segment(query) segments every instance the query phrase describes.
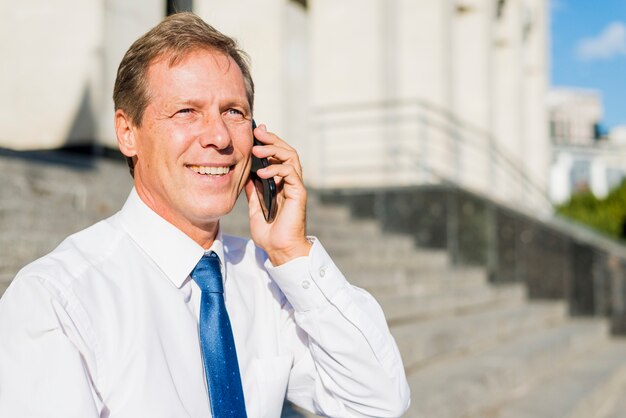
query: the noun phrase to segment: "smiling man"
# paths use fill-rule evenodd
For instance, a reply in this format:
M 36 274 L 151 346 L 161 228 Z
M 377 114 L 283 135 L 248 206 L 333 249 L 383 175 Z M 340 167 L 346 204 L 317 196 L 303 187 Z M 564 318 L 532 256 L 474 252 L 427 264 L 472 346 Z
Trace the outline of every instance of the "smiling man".
M 285 398 L 321 415 L 340 417 L 399 417 L 408 407 L 409 393 L 400 356 L 378 305 L 368 293 L 349 285 L 317 240 L 305 235 L 306 194 L 297 152 L 262 125 L 253 132 L 263 145 L 253 147 L 252 114 L 254 87 L 245 57 L 233 41 L 191 14 L 183 13 L 167 18 L 133 44 L 120 63 L 114 92 L 116 133 L 121 152 L 128 158 L 135 185 L 124 207 L 116 215 L 72 236 L 51 253 L 22 269 L 0 302 L 0 417 L 279 417 Z M 257 173 L 261 178 L 275 178 L 278 190 L 278 215 L 273 223 L 265 222 L 250 176 L 251 155 L 269 158 L 273 164 Z M 248 197 L 251 241 L 221 233 L 218 220 L 230 212 L 243 189 Z

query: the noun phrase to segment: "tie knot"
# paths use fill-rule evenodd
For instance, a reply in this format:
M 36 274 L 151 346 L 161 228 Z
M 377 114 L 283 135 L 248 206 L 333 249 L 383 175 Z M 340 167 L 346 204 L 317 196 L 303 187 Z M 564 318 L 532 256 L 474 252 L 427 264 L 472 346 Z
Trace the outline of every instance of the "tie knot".
M 203 292 L 216 293 L 223 293 L 223 285 L 219 257 L 212 251 L 209 253 L 204 255 L 195 267 L 191 273 L 191 277 L 197 284 Z

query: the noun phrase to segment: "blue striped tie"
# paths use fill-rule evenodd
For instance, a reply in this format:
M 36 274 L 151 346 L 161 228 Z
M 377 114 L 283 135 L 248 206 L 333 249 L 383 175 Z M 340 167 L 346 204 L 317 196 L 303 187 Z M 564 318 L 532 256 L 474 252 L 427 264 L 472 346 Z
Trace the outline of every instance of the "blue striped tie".
M 199 328 L 205 373 L 213 418 L 246 418 L 246 413 L 241 379 L 231 325 L 225 305 L 223 294 L 223 285 L 219 257 L 213 252 L 204 255 L 191 273 L 192 278 L 202 290 Z

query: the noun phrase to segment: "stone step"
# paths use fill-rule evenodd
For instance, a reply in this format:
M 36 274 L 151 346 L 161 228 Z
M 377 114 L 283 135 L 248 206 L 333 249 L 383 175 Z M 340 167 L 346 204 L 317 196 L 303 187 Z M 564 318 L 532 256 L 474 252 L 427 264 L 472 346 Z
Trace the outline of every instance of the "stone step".
M 315 236 L 322 240 L 322 242 L 339 240 L 344 239 L 350 239 L 361 242 L 370 243 L 374 243 L 381 239 L 381 232 L 378 226 L 371 221 L 355 221 L 355 220 L 335 222 L 317 221 L 309 219 L 307 222 L 307 234 Z M 231 213 L 220 220 L 222 231 L 228 234 L 244 237 L 250 237 L 250 230 L 247 217 L 240 216 L 236 216 Z
M 620 400 L 621 390 L 626 382 L 626 341 L 607 340 L 592 351 L 571 361 L 568 365 L 549 378 L 541 381 L 532 387 L 528 393 L 516 400 L 507 402 L 500 407 L 488 412 L 489 416 L 495 418 L 550 418 L 554 417 L 567 418 L 612 417 L 626 417 L 626 404 L 619 405 L 614 402 Z M 612 403 L 621 409 L 610 409 Z
M 328 223 L 323 221 L 317 222 L 308 221 L 307 225 L 308 229 L 307 234 L 316 236 L 321 239 L 328 240 L 334 240 L 349 237 L 370 243 L 376 243 L 380 238 L 382 233 L 378 225 L 372 221 L 366 220 L 352 220 L 340 223 Z
M 316 202 L 314 196 L 309 195 L 309 200 L 307 203 L 307 220 L 311 223 L 342 224 L 340 223 L 352 222 L 351 214 L 348 208 L 338 205 L 324 205 Z M 228 222 L 235 223 L 239 223 L 247 224 L 248 212 L 248 206 L 247 199 L 242 195 L 238 200 L 235 206 L 229 215 L 233 219 Z
M 335 222 L 340 221 L 351 221 L 351 217 L 350 210 L 346 207 L 338 205 L 325 205 L 310 199 L 307 203 L 307 216 L 310 221 L 314 221 L 327 222 L 331 220 Z
M 369 270 L 342 271 L 351 284 L 365 289 L 375 295 L 402 294 L 422 295 L 441 291 L 455 286 L 466 288 L 483 286 L 487 285 L 486 272 L 481 268 L 453 268 L 416 271 L 410 271 L 406 269 L 391 271 L 384 271 L 378 274 Z
M 329 253 L 336 254 L 350 254 L 361 253 L 369 255 L 385 255 L 389 254 L 394 255 L 399 255 L 407 257 L 412 255 L 418 250 L 413 240 L 409 237 L 404 237 L 392 236 L 380 234 L 374 242 L 361 239 L 357 236 L 348 235 L 346 236 L 323 240 L 328 237 L 317 236 Z
M 597 413 L 597 418 L 623 418 L 626 414 L 626 383 L 622 383 L 621 387 L 618 389 L 616 398 L 611 401 L 605 410 L 598 414 Z M 624 337 L 616 339 L 621 345 L 625 342 Z M 622 355 L 621 360 L 622 363 L 624 362 L 626 357 Z M 620 365 L 615 367 L 623 367 L 623 364 Z
M 406 416 L 411 418 L 424 417 L 453 418 L 482 416 L 482 411 L 492 405 L 499 404 L 509 396 L 511 392 L 549 375 L 554 370 L 572 358 L 585 352 L 607 338 L 607 323 L 601 320 L 573 320 L 555 328 L 543 329 L 530 334 L 526 334 L 480 353 L 437 363 L 419 370 L 409 377 L 412 394 L 412 404 Z
M 501 285 L 499 286 L 483 286 L 475 288 L 466 288 L 462 286 L 451 287 L 443 291 L 420 295 L 403 294 L 399 295 L 378 295 L 377 299 L 381 306 L 390 325 L 394 325 L 428 319 L 444 315 L 450 315 L 481 310 L 493 306 L 502 305 L 517 306 L 525 302 L 525 289 L 519 285 Z
M 414 272 L 419 272 L 445 269 L 446 270 L 450 268 L 448 257 L 446 253 L 439 251 L 427 251 L 417 250 L 412 254 L 408 256 L 385 254 L 376 255 L 363 253 L 351 254 L 337 254 L 330 252 L 332 259 L 342 271 L 361 271 L 365 270 L 374 272 L 377 274 L 405 269 Z
M 552 302 L 540 303 L 536 302 L 517 306 L 501 306 L 486 310 L 458 316 L 435 318 L 430 321 L 404 324 L 392 327 L 391 329 L 402 355 L 405 367 L 409 374 L 428 363 L 436 361 L 445 361 L 449 356 L 461 353 L 468 354 L 514 338 L 518 336 L 535 330 L 554 326 L 563 322 L 566 315 L 566 307 L 564 303 Z
M 318 237 L 323 241 L 342 239 L 348 237 L 363 242 L 369 243 L 376 242 L 380 237 L 381 232 L 376 224 L 370 221 L 362 221 L 346 220 L 334 222 L 330 222 L 322 220 L 315 220 L 307 219 L 307 234 Z M 250 237 L 248 217 L 246 217 L 229 214 L 221 219 L 222 232 L 232 235 L 246 237 Z

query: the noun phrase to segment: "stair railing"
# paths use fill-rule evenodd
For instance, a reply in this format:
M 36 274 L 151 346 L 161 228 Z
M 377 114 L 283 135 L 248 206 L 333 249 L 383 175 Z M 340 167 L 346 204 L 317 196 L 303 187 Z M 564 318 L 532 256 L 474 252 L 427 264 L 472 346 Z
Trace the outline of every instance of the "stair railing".
M 313 154 L 317 162 L 316 187 L 322 189 L 329 188 L 388 187 L 450 183 L 501 202 L 532 210 L 541 209 L 547 214 L 551 206 L 546 190 L 529 176 L 522 164 L 502 148 L 491 133 L 463 120 L 446 110 L 419 99 L 409 99 L 331 106 L 317 109 L 313 117 Z

